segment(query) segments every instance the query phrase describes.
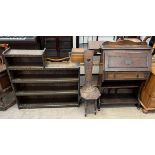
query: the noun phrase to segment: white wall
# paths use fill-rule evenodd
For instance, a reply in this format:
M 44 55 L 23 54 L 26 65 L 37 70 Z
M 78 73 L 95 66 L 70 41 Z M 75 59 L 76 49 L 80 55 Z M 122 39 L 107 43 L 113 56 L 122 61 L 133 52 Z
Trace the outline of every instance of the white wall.
M 73 36 L 73 48 L 76 48 L 76 36 Z

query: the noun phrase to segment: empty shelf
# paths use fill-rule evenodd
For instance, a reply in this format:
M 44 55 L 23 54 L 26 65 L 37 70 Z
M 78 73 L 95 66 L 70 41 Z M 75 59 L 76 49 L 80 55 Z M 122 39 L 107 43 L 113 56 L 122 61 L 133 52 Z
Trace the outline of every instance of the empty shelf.
M 8 69 L 11 70 L 30 70 L 43 69 L 45 67 L 41 66 L 9 66 Z
M 114 104 L 112 105 L 119 104 L 133 104 L 138 103 L 138 101 L 137 97 L 136 97 L 132 94 L 103 94 L 101 97 L 101 104 L 108 104 L 106 105 L 110 104 Z
M 54 79 L 50 78 L 15 78 L 17 79 L 13 79 L 12 82 L 15 83 L 48 83 L 63 82 L 78 82 L 79 79 L 77 78 L 52 78 Z
M 42 95 L 69 95 L 78 94 L 78 91 L 76 90 L 66 90 L 62 91 L 18 91 L 16 92 L 16 96 L 27 96 Z
M 125 86 L 121 85 L 114 85 L 116 86 L 110 85 L 112 86 L 108 85 L 110 86 L 104 86 L 101 88 L 111 88 L 116 89 L 114 88 L 118 89 L 116 88 L 120 89 L 131 88 L 138 88 L 140 86 L 136 85 L 129 85 L 131 86 L 123 85 Z
M 44 50 L 26 50 L 16 49 L 12 49 L 8 51 L 5 53 L 6 58 L 7 57 L 17 57 L 15 56 L 21 57 L 25 57 L 23 56 L 29 57 L 33 57 L 40 56 L 41 58 L 42 54 L 43 56 Z
M 47 63 L 47 66 L 46 64 L 45 69 L 49 70 L 52 69 L 58 69 L 56 70 L 65 69 L 75 69 L 79 68 L 79 64 L 78 63 L 66 62 L 53 62 L 51 63 Z
M 25 104 L 19 103 L 19 108 L 21 109 L 24 108 L 22 109 L 28 108 L 26 109 L 39 108 L 55 108 L 70 107 L 78 107 L 79 106 L 78 102 L 68 102 L 64 103 L 63 101 L 63 103 L 59 102 L 58 103 L 54 102 L 56 103 L 38 103 L 40 104 L 34 103 L 26 103 L 28 104 L 24 103 Z
M 119 88 L 117 89 L 131 88 L 136 88 L 140 87 L 140 86 L 142 82 L 129 81 L 125 82 L 127 81 L 106 81 L 102 83 L 102 88 L 115 88 L 113 89 L 117 88 L 115 89 Z

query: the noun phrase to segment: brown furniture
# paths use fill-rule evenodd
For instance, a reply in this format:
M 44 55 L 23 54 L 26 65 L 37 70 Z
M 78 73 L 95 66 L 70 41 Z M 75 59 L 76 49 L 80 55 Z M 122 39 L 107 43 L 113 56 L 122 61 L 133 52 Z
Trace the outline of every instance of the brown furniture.
M 80 84 L 79 80 L 80 70 L 79 65 L 75 63 L 65 62 L 52 62 L 46 61 L 45 54 L 46 56 L 46 50 L 16 50 L 8 49 L 3 53 L 4 55 L 9 75 L 16 98 L 17 103 L 19 108 L 39 108 L 62 107 L 75 107 L 79 106 L 79 84 Z
M 73 47 L 73 37 L 71 36 L 43 36 L 41 37 L 42 47 L 46 48 L 46 56 L 52 58 L 60 58 L 67 57 L 69 56 L 69 52 L 71 52 L 71 50 Z
M 6 88 L 10 87 L 10 83 L 8 75 L 6 69 L 5 65 L 0 65 L 0 92 L 4 92 Z
M 6 69 L 6 64 L 5 66 L 4 61 L 2 55 L 3 50 L 4 52 L 5 44 L 0 44 L 0 51 L 1 49 L 0 58 L 0 92 L 5 92 L 5 89 L 9 87 L 10 85 L 10 83 L 8 75 Z
M 146 81 L 141 90 L 139 98 L 141 104 L 143 108 L 144 109 L 142 109 L 144 113 L 146 113 L 151 110 L 155 110 L 155 63 L 153 63 L 152 66 L 152 71 L 148 80 Z
M 96 50 L 96 52 L 101 52 L 100 64 L 99 75 L 99 82 L 100 90 L 102 93 L 101 99 L 101 103 L 102 105 L 109 104 L 137 104 L 138 102 L 138 91 L 141 84 L 141 83 L 147 79 L 150 73 L 151 65 L 151 48 L 146 45 L 146 43 L 142 42 L 135 43 L 135 42 L 124 40 L 126 41 L 110 42 L 90 42 L 89 45 L 89 49 Z
M 43 48 L 41 46 L 41 41 L 39 36 L 0 36 L 0 44 L 8 44 L 11 49 L 39 49 Z
M 4 63 L 3 58 L 0 54 L 0 112 L 2 109 L 2 111 L 6 110 L 10 107 L 15 104 L 15 97 L 13 91 L 12 93 L 11 85 L 8 74 L 6 69 L 6 65 Z M 4 49 L 2 50 L 2 49 L 1 47 L 1 51 L 3 51 L 4 51 Z
M 72 48 L 72 50 L 70 54 L 70 58 L 71 62 L 75 62 L 84 63 L 84 49 L 82 48 Z
M 82 99 L 84 99 L 85 107 L 85 116 L 87 116 L 87 114 L 92 113 L 96 114 L 96 111 L 99 98 L 101 95 L 98 88 L 92 85 L 92 73 L 93 63 L 93 59 L 94 51 L 92 50 L 87 50 L 87 52 L 86 50 L 84 54 L 85 70 L 85 83 L 83 87 L 82 87 L 80 91 Z

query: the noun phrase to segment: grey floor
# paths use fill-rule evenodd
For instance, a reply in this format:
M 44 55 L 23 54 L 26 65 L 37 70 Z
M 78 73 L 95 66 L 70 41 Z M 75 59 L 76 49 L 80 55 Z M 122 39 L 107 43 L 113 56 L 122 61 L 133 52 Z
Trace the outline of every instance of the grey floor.
M 84 118 L 91 119 L 155 119 L 155 112 L 151 112 L 147 114 L 145 114 L 140 110 L 136 110 L 138 109 L 134 106 L 122 107 L 124 106 L 118 107 L 106 107 L 101 109 L 101 111 L 97 112 L 97 115 L 90 114 L 86 117 L 84 117 L 84 107 L 82 104 L 80 107 L 72 108 L 56 108 L 38 109 L 18 109 L 17 105 L 14 105 L 6 111 L 0 111 L 0 118 L 3 119 L 86 119 Z

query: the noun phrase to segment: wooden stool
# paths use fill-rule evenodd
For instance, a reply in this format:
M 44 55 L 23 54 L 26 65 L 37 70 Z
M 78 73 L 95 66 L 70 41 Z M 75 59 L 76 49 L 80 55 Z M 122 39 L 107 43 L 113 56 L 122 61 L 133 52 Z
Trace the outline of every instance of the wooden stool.
M 84 99 L 85 103 L 85 115 L 86 117 L 89 112 L 89 114 L 92 113 L 96 114 L 97 105 L 97 101 L 99 98 L 101 94 L 100 93 L 99 89 L 97 87 L 93 86 L 92 85 L 92 75 L 93 59 L 94 51 L 90 50 L 86 50 L 88 51 L 85 51 L 84 55 L 85 67 L 85 84 L 81 90 L 80 89 L 81 97 Z

